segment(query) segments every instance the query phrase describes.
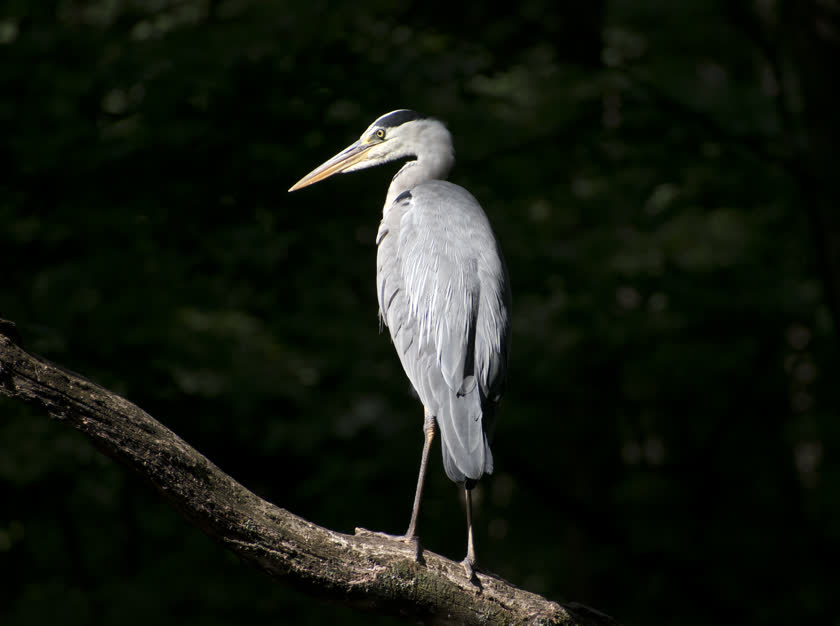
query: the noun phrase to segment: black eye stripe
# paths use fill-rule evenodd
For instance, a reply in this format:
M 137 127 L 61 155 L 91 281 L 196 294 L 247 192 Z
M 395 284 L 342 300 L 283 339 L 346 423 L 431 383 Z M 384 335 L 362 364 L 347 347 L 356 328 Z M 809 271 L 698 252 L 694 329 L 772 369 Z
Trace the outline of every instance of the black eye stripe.
M 407 122 L 427 118 L 425 116 L 412 110 L 398 110 L 385 115 L 378 119 L 375 123 L 378 126 L 385 128 L 391 128 L 402 125 Z

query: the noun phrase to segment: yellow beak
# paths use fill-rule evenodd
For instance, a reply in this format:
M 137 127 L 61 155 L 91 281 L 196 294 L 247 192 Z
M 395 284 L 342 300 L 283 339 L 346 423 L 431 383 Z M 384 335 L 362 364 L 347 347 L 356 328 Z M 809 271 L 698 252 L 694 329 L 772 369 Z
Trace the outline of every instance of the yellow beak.
M 360 140 L 345 149 L 321 165 L 305 176 L 288 190 L 290 192 L 310 185 L 325 179 L 337 173 L 341 173 L 350 167 L 364 160 L 366 151 L 371 148 L 374 144 L 364 143 Z

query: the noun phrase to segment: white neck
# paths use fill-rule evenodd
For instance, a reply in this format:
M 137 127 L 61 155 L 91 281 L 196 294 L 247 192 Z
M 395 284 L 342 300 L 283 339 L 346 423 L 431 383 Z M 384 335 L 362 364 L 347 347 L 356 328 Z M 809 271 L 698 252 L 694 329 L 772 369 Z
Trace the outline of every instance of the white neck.
M 416 150 L 416 158 L 405 163 L 393 178 L 389 187 L 383 211 L 387 212 L 393 202 L 398 195 L 424 182 L 432 180 L 446 180 L 454 164 L 454 150 L 452 146 L 451 137 L 443 125 L 438 122 L 434 122 L 434 126 L 427 127 L 426 134 L 432 136 L 423 142 L 416 142 L 421 147 Z

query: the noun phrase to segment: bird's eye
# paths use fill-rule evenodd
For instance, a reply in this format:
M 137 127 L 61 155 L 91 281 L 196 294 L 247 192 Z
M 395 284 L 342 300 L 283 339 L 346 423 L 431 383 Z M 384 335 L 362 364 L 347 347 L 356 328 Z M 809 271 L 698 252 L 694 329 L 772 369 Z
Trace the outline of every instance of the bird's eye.
M 385 138 L 386 133 L 384 129 L 376 129 L 375 134 L 376 138 L 380 139 L 380 140 Z

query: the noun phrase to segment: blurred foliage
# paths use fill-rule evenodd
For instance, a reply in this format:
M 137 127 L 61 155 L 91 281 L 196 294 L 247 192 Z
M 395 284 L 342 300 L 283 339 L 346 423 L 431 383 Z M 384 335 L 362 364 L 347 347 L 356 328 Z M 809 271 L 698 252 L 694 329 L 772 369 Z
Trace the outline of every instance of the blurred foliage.
M 505 16 L 489 4 L 225 0 L 8 0 L 0 10 L 0 315 L 17 322 L 28 347 L 120 393 L 157 417 L 256 493 L 319 524 L 348 533 L 356 526 L 401 533 L 408 520 L 422 441 L 422 412 L 376 319 L 374 237 L 390 171 L 370 170 L 287 196 L 285 189 L 388 110 L 407 106 L 448 121 L 460 159 L 453 178 L 480 198 L 503 244 L 514 287 L 513 362 L 495 444 L 497 473 L 477 489 L 477 551 L 483 567 L 552 599 L 580 601 L 612 614 L 626 625 L 839 623 L 832 599 L 840 581 L 833 559 L 840 549 L 840 428 L 835 319 L 811 201 L 834 202 L 835 185 L 806 184 L 801 171 L 834 155 L 815 153 L 820 90 L 797 91 L 803 66 L 812 87 L 820 84 L 784 13 L 790 2 L 617 1 L 562 3 L 527 0 Z M 8 575 L 0 593 L 2 624 L 133 624 L 370 623 L 372 618 L 325 604 L 264 579 L 187 525 L 134 476 L 95 452 L 84 438 L 9 400 L 0 402 L 0 569 Z M 436 452 L 419 527 L 426 548 L 461 559 L 466 534 L 458 490 L 444 476 Z M 799 12 L 830 10 L 831 3 L 800 2 Z

